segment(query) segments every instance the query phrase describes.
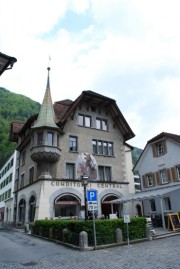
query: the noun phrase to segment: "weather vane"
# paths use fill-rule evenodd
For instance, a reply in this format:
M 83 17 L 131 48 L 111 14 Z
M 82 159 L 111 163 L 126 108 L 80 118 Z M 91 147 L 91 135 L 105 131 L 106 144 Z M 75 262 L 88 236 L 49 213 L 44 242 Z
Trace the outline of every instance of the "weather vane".
M 51 57 L 49 55 L 48 64 L 49 69 L 50 67 Z

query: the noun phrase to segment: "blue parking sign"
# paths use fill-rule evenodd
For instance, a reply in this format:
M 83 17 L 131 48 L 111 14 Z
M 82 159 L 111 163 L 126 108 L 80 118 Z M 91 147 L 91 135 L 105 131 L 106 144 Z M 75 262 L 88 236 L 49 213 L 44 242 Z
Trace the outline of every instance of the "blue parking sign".
M 87 192 L 87 196 L 88 202 L 97 202 L 97 191 L 95 190 L 88 190 Z

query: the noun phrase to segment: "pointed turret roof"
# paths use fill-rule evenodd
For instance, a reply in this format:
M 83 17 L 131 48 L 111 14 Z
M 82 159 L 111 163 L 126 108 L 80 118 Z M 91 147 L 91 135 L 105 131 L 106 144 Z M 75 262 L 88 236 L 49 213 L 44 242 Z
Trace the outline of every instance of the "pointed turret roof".
M 58 127 L 55 123 L 55 115 L 52 101 L 50 89 L 50 80 L 49 75 L 50 69 L 48 66 L 47 71 L 48 69 L 47 85 L 43 101 L 38 117 L 36 122 L 33 128 L 46 127 L 58 128 Z

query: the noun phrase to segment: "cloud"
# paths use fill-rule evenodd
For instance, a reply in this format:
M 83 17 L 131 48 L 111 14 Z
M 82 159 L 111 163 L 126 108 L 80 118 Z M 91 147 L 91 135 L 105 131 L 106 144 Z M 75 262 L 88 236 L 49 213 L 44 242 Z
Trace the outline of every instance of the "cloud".
M 56 0 L 46 1 L 24 0 L 0 0 L 0 35 L 1 52 L 16 57 L 18 61 L 10 71 L 6 71 L 1 78 L 1 85 L 14 92 L 23 94 L 41 103 L 46 85 L 48 59 L 51 55 L 51 75 L 50 79 L 52 96 L 53 101 L 69 98 L 73 100 L 84 90 L 92 90 L 116 100 L 119 107 L 137 137 L 127 142 L 140 147 L 144 147 L 146 141 L 163 131 L 172 132 L 180 134 L 180 129 L 176 121 L 179 114 L 180 59 L 179 49 L 180 45 L 180 36 L 179 32 L 180 18 L 179 13 L 180 5 L 179 1 L 155 0 L 148 1 L 134 0 Z

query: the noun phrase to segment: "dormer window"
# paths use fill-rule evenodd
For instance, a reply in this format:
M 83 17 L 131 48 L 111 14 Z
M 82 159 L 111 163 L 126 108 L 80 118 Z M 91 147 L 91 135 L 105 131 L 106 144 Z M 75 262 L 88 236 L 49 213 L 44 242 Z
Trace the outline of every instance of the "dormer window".
M 160 141 L 156 143 L 155 143 L 152 145 L 153 155 L 155 157 L 161 156 L 165 154 L 167 152 L 166 147 L 166 142 L 167 141 L 163 140 L 161 141 Z
M 161 155 L 165 154 L 164 153 L 163 143 L 161 142 L 156 144 L 157 152 L 158 156 Z

